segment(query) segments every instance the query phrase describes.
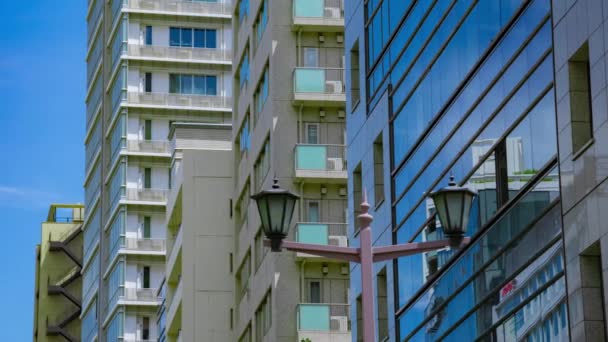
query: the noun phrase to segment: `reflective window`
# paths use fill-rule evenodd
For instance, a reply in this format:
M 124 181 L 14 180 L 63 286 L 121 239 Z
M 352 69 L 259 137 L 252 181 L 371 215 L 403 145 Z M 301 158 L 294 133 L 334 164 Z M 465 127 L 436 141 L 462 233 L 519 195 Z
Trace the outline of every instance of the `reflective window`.
M 169 74 L 169 92 L 175 94 L 209 95 L 213 96 L 217 95 L 217 76 L 213 75 L 196 75 L 174 74 Z

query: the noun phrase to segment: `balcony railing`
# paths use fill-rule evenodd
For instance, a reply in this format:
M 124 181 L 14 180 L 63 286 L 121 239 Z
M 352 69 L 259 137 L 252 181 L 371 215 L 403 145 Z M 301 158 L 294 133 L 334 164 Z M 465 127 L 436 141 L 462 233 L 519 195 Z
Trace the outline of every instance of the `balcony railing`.
M 170 246 L 169 250 L 168 248 L 167 257 L 168 255 L 166 264 L 168 268 L 168 272 L 166 273 L 170 273 L 174 266 L 176 262 L 177 258 L 178 255 L 182 245 L 183 237 L 183 229 L 180 227 L 178 232 L 175 238 L 170 245 Z
M 305 25 L 315 25 L 319 26 L 330 25 L 343 25 L 344 15 L 344 5 L 343 0 L 294 0 L 293 11 L 294 24 Z
M 344 247 L 348 247 L 347 230 L 347 223 L 319 223 L 305 222 L 296 224 L 296 239 L 298 242 L 314 244 L 337 246 Z
M 344 73 L 344 68 L 301 67 L 298 67 L 294 69 L 293 82 L 294 95 L 296 99 L 305 100 L 333 100 L 344 101 L 345 90 Z
M 166 201 L 167 195 L 168 190 L 164 189 L 147 189 L 131 188 L 127 188 L 126 191 L 127 200 L 134 201 L 160 202 Z
M 169 145 L 168 141 L 158 140 L 127 140 L 127 151 L 132 152 L 139 153 L 137 152 L 146 153 L 160 153 L 165 154 L 169 153 Z
M 166 248 L 166 239 L 134 238 L 125 238 L 125 244 L 123 248 L 127 250 L 145 251 L 154 252 L 165 252 Z
M 122 297 L 121 295 L 119 300 L 126 301 L 131 301 L 146 302 L 155 303 L 161 301 L 157 296 L 157 289 L 153 288 L 124 288 Z
M 228 49 L 193 48 L 180 47 L 158 46 L 149 46 L 132 44 L 128 46 L 128 53 L 130 57 L 138 57 L 160 59 L 170 60 L 197 61 L 203 61 L 224 63 L 231 62 L 231 51 Z
M 298 331 L 311 331 L 334 332 L 341 332 L 345 333 L 350 332 L 349 305 L 347 304 L 321 304 L 303 303 L 298 305 L 297 320 Z
M 295 148 L 295 166 L 296 178 L 325 178 L 346 179 L 347 175 L 346 154 L 346 149 L 344 145 L 301 144 L 297 144 Z
M 128 4 L 127 7 L 132 10 L 146 11 L 163 12 L 178 13 L 190 15 L 209 16 L 231 16 L 232 3 L 228 2 L 221 2 L 221 0 L 217 2 L 205 1 L 186 1 L 164 0 L 128 0 Z
M 220 110 L 231 110 L 231 98 L 224 96 L 179 94 L 131 92 L 128 95 L 128 103 L 137 105 L 160 106 L 183 107 L 193 107 L 208 108 Z

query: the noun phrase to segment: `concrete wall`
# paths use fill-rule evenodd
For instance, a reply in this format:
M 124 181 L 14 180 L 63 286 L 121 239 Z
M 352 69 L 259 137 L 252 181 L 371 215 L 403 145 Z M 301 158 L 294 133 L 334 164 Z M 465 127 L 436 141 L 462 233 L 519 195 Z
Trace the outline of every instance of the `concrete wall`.
M 553 13 L 558 134 L 566 263 L 567 283 L 571 337 L 573 341 L 599 341 L 605 339 L 608 302 L 608 184 L 608 97 L 606 69 L 608 61 L 608 6 L 605 1 L 579 0 L 553 0 Z M 591 83 L 593 142 L 583 151 L 572 151 L 572 134 L 570 92 L 573 86 L 568 70 L 568 62 L 574 54 L 586 41 L 589 46 L 589 58 Z

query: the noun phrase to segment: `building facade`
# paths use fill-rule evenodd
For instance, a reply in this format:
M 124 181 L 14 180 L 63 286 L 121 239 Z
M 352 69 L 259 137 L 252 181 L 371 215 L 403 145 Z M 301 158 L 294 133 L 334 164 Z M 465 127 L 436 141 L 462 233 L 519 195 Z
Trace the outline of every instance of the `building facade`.
M 233 323 L 234 291 L 233 271 L 231 265 L 234 247 L 233 226 L 231 210 L 233 154 L 231 150 L 232 144 L 232 126 L 228 124 L 173 123 L 170 134 L 173 148 L 171 165 L 172 183 L 166 212 L 167 232 L 167 258 L 164 284 L 159 291 L 163 301 L 157 317 L 159 342 L 170 341 L 234 341 Z
M 157 293 L 165 274 L 166 242 L 165 212 L 171 180 L 171 157 L 168 137 L 171 121 L 182 121 L 230 124 L 232 107 L 231 60 L 232 35 L 231 20 L 231 3 L 224 0 L 208 1 L 151 0 L 90 0 L 87 14 L 88 33 L 85 159 L 85 202 L 83 282 L 82 341 L 152 341 L 157 339 L 156 314 L 162 302 Z
M 40 244 L 36 245 L 36 258 L 33 341 L 37 342 L 70 341 L 79 341 L 81 322 L 79 318 L 82 307 L 81 297 L 82 281 L 81 275 L 83 247 L 82 226 L 84 211 L 82 204 L 51 204 L 46 221 L 42 223 Z
M 345 100 L 344 75 L 344 29 L 343 0 L 239 0 L 234 7 L 233 26 L 234 37 L 233 78 L 234 176 L 233 201 L 235 246 L 233 259 L 235 283 L 234 341 L 350 341 L 349 300 L 349 264 L 291 252 L 271 253 L 264 246 L 257 206 L 249 197 L 261 190 L 270 188 L 274 178 L 283 186 L 301 195 L 288 239 L 304 242 L 346 246 L 346 207 Z
M 562 213 L 568 196 L 564 186 L 562 133 L 558 142 L 556 101 L 564 91 L 560 82 L 568 83 L 568 76 L 554 77 L 565 32 L 555 32 L 557 6 L 549 0 L 445 1 L 348 1 L 345 10 L 346 29 L 347 107 L 349 211 L 355 211 L 361 201 L 361 190 L 366 188 L 373 210 L 373 241 L 378 245 L 438 240 L 444 236 L 428 194 L 447 185 L 450 179 L 477 192 L 467 228 L 472 243 L 461 250 L 446 249 L 377 264 L 375 284 L 377 331 L 377 340 L 406 341 L 566 341 L 574 337 L 572 306 L 567 306 L 566 265 L 562 235 Z M 360 320 L 360 270 L 356 265 L 351 271 L 351 314 Z M 357 244 L 357 231 L 355 225 L 349 224 L 349 242 Z M 353 324 L 353 340 L 361 340 L 360 324 Z M 602 13 L 601 1 L 588 1 L 599 7 L 595 13 Z M 566 6 L 577 1 L 554 1 Z

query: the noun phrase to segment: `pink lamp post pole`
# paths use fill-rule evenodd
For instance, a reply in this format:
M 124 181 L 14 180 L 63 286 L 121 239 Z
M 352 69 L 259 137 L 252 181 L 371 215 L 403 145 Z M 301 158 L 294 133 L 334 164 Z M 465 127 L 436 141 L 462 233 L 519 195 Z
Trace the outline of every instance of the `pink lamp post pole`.
M 280 247 L 293 251 L 361 264 L 363 338 L 364 342 L 375 342 L 375 324 L 373 304 L 373 263 L 394 259 L 399 257 L 427 252 L 450 247 L 462 248 L 471 240 L 467 237 L 457 236 L 447 239 L 435 241 L 394 245 L 378 247 L 373 247 L 372 243 L 371 226 L 374 217 L 369 214 L 369 205 L 365 194 L 361 205 L 362 213 L 357 217 L 360 228 L 360 248 L 321 245 L 301 243 L 289 241 L 282 241 Z M 270 240 L 264 240 L 265 246 L 271 246 Z

